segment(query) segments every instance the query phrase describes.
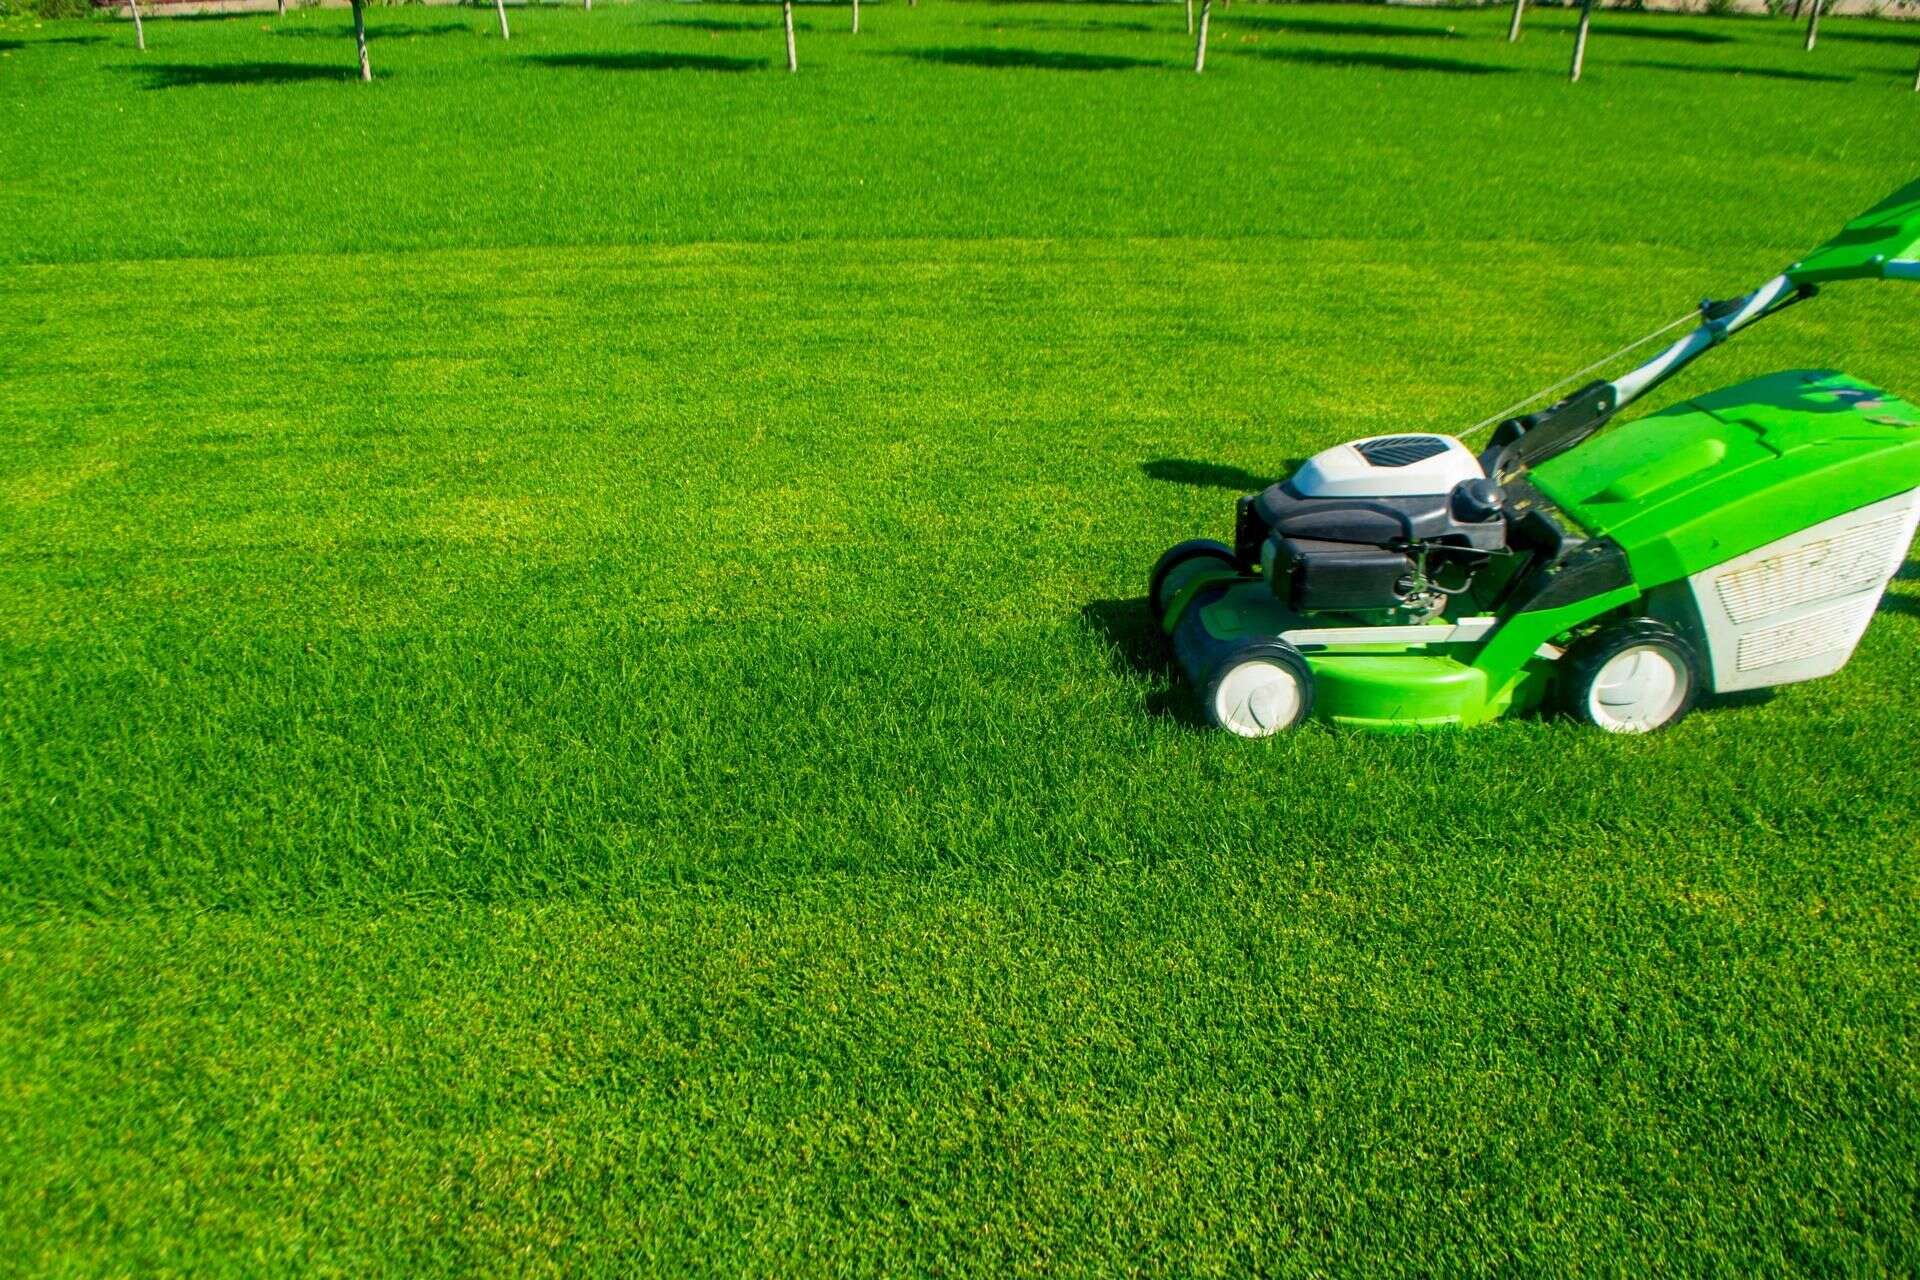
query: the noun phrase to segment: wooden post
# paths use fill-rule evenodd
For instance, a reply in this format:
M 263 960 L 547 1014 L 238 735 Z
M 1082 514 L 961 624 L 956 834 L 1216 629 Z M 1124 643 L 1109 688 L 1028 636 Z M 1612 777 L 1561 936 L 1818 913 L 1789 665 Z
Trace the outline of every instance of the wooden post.
M 367 47 L 364 19 L 364 0 L 352 0 L 352 13 L 360 76 L 362 82 L 370 82 L 372 78 Z
M 1822 7 L 1822 0 L 1811 0 L 1811 7 L 1809 15 L 1804 47 L 1806 51 L 1812 51 L 1816 45 L 1819 19 Z
M 851 0 L 852 17 L 851 18 L 851 31 L 856 34 L 859 32 L 860 12 L 860 0 Z
M 1570 81 L 1578 82 L 1581 77 L 1590 24 L 1590 15 L 1592 0 L 1582 0 L 1570 74 Z
M 138 0 L 129 0 L 130 11 L 136 31 L 136 44 L 139 51 L 144 51 L 145 47 L 142 21 L 138 6 Z
M 1198 27 L 1194 68 L 1197 74 L 1204 71 L 1210 14 L 1211 0 L 1202 0 Z
M 1525 0 L 1514 0 L 1508 39 L 1508 43 L 1515 43 L 1520 38 Z
M 797 56 L 793 23 L 792 0 L 782 0 L 783 21 L 788 70 L 797 73 Z

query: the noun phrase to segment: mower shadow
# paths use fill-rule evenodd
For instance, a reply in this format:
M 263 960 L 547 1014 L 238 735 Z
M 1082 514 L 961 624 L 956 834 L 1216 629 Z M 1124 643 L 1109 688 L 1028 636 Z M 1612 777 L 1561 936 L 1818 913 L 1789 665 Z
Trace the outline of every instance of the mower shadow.
M 772 59 L 723 55 L 685 53 L 630 52 L 626 53 L 591 53 L 532 55 L 525 60 L 554 68 L 614 71 L 656 71 L 693 70 L 739 72 L 765 69 L 772 65 Z
M 1252 54 L 1274 60 L 1314 65 L 1362 67 L 1402 71 L 1422 71 L 1471 76 L 1514 74 L 1517 68 L 1457 59 L 1382 52 L 1364 52 L 1316 48 L 1300 49 L 1263 48 L 1259 49 L 1235 49 L 1236 54 Z
M 1878 612 L 1889 614 L 1901 614 L 1920 617 L 1920 597 L 1901 594 L 1897 595 L 1890 592 L 1883 596 L 1878 607 Z
M 1703 695 L 1701 705 L 1717 713 L 1737 712 L 1765 706 L 1773 702 L 1780 695 L 1778 687 L 1765 687 L 1748 690 Z
M 1139 468 L 1149 479 L 1198 487 L 1220 488 L 1239 493 L 1252 493 L 1267 488 L 1274 481 L 1232 465 L 1185 459 L 1162 458 L 1143 462 Z M 1282 462 L 1282 475 L 1290 475 L 1301 465 L 1302 459 L 1287 459 Z
M 1119 55 L 1108 55 L 985 46 L 927 48 L 902 51 L 898 56 L 925 62 L 982 68 L 1027 69 L 1092 72 L 1169 67 L 1170 62 Z
M 1146 598 L 1093 600 L 1080 609 L 1081 622 L 1110 649 L 1119 673 L 1127 678 L 1154 682 L 1144 704 L 1148 713 L 1197 729 L 1208 727 L 1193 697 L 1172 677 L 1173 667 L 1165 640 L 1150 613 Z
M 254 61 L 221 64 L 175 63 L 145 63 L 120 69 L 139 73 L 146 78 L 145 88 L 152 90 L 194 87 L 291 84 L 318 81 L 357 79 L 358 71 L 351 63 L 342 66 Z
M 1888 591 L 1882 597 L 1878 607 L 1879 612 L 1920 616 L 1920 597 Z M 1906 560 L 1894 575 L 1894 581 L 1920 581 L 1920 560 Z

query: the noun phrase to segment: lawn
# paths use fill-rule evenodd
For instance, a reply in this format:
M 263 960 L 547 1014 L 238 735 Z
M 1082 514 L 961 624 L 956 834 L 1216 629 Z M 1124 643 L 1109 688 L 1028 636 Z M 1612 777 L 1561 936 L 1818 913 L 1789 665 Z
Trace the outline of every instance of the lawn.
M 148 22 L 144 55 L 126 23 L 0 21 L 0 1068 L 0 1255 L 22 1273 L 1414 1274 L 1438 1271 L 1910 1273 L 1920 1266 L 1920 784 L 1911 729 L 1920 676 L 1920 567 L 1911 561 L 1846 671 L 1629 740 L 1538 719 L 1408 738 L 1311 729 L 1261 744 L 1202 731 L 1141 607 L 1146 569 L 1170 542 L 1229 530 L 1232 500 L 1326 443 L 1385 429 L 1457 430 L 1689 308 L 1757 283 L 1914 173 L 1920 26 L 1830 19 L 1812 55 L 1787 22 L 1599 14 L 1582 83 L 1565 83 L 1572 15 L 1540 10 L 1511 47 L 1504 12 L 1242 4 L 1216 10 L 1207 74 L 1196 78 L 1179 6 L 924 2 L 799 8 L 800 75 L 784 72 L 776 7 L 719 4 L 515 10 L 506 44 L 489 9 L 370 9 L 374 85 L 357 84 L 345 11 Z M 1920 290 L 1841 286 L 1703 360 L 1654 404 L 1780 367 L 1833 366 L 1920 396 Z

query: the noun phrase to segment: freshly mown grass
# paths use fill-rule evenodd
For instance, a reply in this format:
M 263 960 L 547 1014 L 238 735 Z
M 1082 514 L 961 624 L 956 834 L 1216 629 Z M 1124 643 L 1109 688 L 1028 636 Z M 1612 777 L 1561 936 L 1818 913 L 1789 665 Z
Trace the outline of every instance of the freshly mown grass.
M 1628 741 L 1537 720 L 1397 739 L 1325 731 L 1255 745 L 1200 732 L 1140 613 L 1143 574 L 1167 543 L 1228 528 L 1231 500 L 1324 443 L 1379 429 L 1456 429 L 1686 309 L 1756 282 L 1913 172 L 1907 28 L 1831 20 L 1811 57 L 1783 23 L 1599 15 L 1584 83 L 1562 83 L 1570 15 L 1547 11 L 1509 48 L 1502 13 L 1243 5 L 1217 13 L 1208 74 L 1194 77 L 1177 7 L 925 4 L 801 10 L 801 75 L 781 71 L 776 9 L 712 5 L 516 11 L 506 45 L 485 10 L 370 10 L 375 85 L 353 84 L 344 12 L 151 24 L 144 57 L 115 23 L 0 26 L 0 888 L 0 1245 L 26 1271 L 1294 1273 L 1485 1270 L 1910 1272 L 1920 1259 L 1914 704 L 1920 595 L 1911 564 L 1845 672 Z M 1832 365 L 1920 395 L 1919 291 L 1856 285 L 1744 335 L 1673 386 L 1678 396 L 1779 367 Z

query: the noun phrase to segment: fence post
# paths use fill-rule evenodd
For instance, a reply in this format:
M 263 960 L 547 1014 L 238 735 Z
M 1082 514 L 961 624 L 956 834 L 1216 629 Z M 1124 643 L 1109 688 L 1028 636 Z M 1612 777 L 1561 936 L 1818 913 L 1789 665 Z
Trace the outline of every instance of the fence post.
M 1570 75 L 1571 82 L 1578 82 L 1581 77 L 1589 31 L 1592 0 L 1582 0 L 1579 23 L 1577 29 Z

